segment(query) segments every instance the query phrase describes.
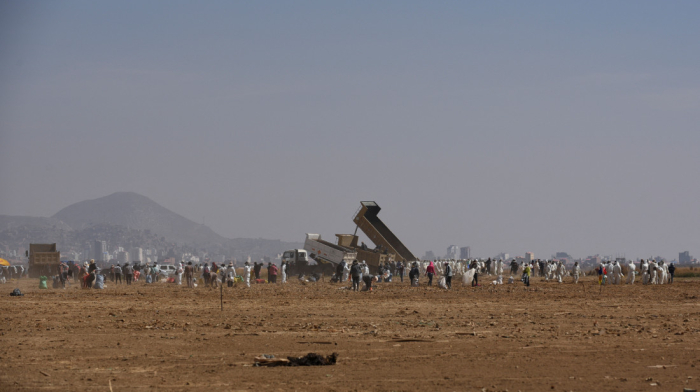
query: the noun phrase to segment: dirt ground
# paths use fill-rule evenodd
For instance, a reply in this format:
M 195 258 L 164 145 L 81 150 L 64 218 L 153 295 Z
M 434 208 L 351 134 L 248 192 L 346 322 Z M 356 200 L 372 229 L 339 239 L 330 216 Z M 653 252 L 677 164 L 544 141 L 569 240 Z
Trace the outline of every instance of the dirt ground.
M 535 277 L 529 290 L 521 284 L 500 286 L 462 287 L 458 282 L 450 292 L 433 287 L 411 287 L 406 283 L 380 283 L 374 292 L 355 293 L 328 282 L 302 285 L 294 279 L 288 284 L 242 286 L 224 289 L 224 311 L 220 310 L 219 291 L 201 287 L 191 290 L 171 284 L 116 285 L 108 282 L 106 290 L 85 290 L 78 288 L 39 290 L 36 278 L 0 285 L 0 391 L 215 391 L 260 390 L 338 391 L 355 390 L 408 391 L 419 390 L 474 391 L 676 391 L 700 387 L 700 279 L 678 279 L 673 285 L 645 286 L 639 284 L 599 287 L 590 276 L 580 284 L 544 282 Z M 310 352 L 340 355 L 334 367 L 253 367 L 254 357 L 266 353 L 281 357 L 305 355 Z M 7 296 L 17 286 L 26 294 L 22 298 Z

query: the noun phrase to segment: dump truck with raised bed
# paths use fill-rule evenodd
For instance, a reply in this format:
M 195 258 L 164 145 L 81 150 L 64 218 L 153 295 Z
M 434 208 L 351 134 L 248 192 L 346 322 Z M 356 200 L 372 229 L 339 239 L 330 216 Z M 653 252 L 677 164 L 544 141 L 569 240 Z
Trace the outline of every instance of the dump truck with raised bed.
M 28 264 L 29 268 L 29 278 L 37 278 L 43 275 L 48 276 L 54 275 L 58 273 L 58 269 L 60 262 L 60 252 L 58 251 L 55 243 L 51 244 L 31 244 L 28 253 L 29 260 Z
M 355 215 L 354 221 L 358 228 L 381 250 L 386 250 L 387 253 L 394 253 L 396 261 L 409 262 L 417 259 L 389 228 L 376 216 L 381 209 L 375 201 L 361 201 L 361 207 Z
M 288 262 L 288 270 L 290 274 L 327 273 L 333 273 L 336 267 L 342 260 L 350 264 L 357 256 L 357 252 L 353 249 L 345 247 L 323 240 L 320 234 L 315 234 L 307 233 L 305 242 L 304 249 L 294 249 L 285 251 L 282 256 L 282 261 Z M 317 265 L 311 265 L 309 260 L 314 260 Z

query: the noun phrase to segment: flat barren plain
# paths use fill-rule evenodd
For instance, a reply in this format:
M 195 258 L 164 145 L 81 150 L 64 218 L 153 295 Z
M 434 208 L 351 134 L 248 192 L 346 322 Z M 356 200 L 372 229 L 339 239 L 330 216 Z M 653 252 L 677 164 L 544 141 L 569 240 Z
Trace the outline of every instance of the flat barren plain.
M 24 279 L 0 285 L 0 391 L 226 391 L 249 390 L 282 391 L 433 391 L 677 391 L 700 388 L 700 280 L 689 278 L 667 285 L 644 286 L 640 284 L 599 287 L 593 277 L 584 277 L 579 284 L 546 282 L 534 277 L 528 289 L 519 282 L 513 285 L 464 287 L 457 281 L 449 292 L 435 287 L 412 287 L 407 283 L 379 283 L 373 292 L 352 292 L 343 285 L 326 282 L 303 284 L 293 278 L 288 284 L 258 284 L 248 288 L 241 284 L 223 290 L 223 312 L 219 290 L 205 288 L 189 289 L 169 283 L 118 285 L 108 282 L 105 290 L 85 290 L 74 284 L 66 289 L 39 290 L 37 279 Z M 266 353 L 278 357 L 301 356 L 311 352 L 325 355 L 339 353 L 337 365 L 313 367 L 253 367 L 255 357 Z M 11 298 L 8 294 L 17 286 L 26 296 Z

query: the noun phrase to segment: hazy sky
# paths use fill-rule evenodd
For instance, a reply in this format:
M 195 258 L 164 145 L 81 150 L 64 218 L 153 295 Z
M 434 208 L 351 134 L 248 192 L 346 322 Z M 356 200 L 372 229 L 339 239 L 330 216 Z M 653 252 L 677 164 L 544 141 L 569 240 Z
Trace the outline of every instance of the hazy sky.
M 492 256 L 500 252 L 548 257 L 560 250 L 581 258 L 591 254 L 676 257 L 684 249 L 700 257 L 700 1 L 558 1 L 549 2 L 271 1 L 0 2 L 0 214 L 50 216 L 69 204 L 122 191 L 136 191 L 191 219 L 209 225 L 221 235 L 303 241 L 305 233 L 353 233 L 352 217 L 361 200 L 375 200 L 383 209 L 380 216 L 418 257 L 430 249 L 443 256 L 448 245 L 471 246 L 474 256 Z

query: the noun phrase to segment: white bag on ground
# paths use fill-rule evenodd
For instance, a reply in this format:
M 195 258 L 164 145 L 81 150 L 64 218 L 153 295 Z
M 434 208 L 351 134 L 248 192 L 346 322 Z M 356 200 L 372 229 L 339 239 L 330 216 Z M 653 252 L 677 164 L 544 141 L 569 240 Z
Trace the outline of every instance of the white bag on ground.
M 444 276 L 440 278 L 438 282 L 438 285 L 440 288 L 447 289 L 446 279 Z

